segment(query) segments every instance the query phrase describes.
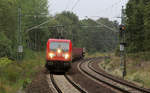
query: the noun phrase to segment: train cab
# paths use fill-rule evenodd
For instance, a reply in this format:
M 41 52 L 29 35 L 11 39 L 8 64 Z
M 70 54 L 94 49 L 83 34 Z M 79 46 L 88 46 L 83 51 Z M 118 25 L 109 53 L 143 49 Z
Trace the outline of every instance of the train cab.
M 47 43 L 46 54 L 46 68 L 50 70 L 63 70 L 61 71 L 69 69 L 71 65 L 72 57 L 72 44 L 71 40 L 61 39 L 49 39 Z

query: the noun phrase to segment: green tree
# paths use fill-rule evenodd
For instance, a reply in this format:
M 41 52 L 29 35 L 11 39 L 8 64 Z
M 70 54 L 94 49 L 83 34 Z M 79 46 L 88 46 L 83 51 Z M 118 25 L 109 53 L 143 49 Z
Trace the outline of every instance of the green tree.
M 146 45 L 142 42 L 144 42 L 144 19 L 143 21 L 144 13 L 144 4 L 143 0 L 129 0 L 128 4 L 127 5 L 126 11 L 127 19 L 126 23 L 127 29 L 127 36 L 126 34 L 127 38 L 128 48 L 128 52 L 136 53 L 137 52 L 144 51 L 144 46 Z
M 12 42 L 11 43 L 11 39 L 10 41 L 3 32 L 0 32 L 0 57 L 6 57 L 4 56 L 9 57 L 11 54 L 11 50 L 12 52 L 11 47 L 12 46 L 10 46 Z
M 30 40 L 31 45 L 33 42 L 36 45 L 43 45 L 44 42 L 45 44 L 47 40 L 44 38 L 47 37 L 48 29 L 45 28 L 45 27 L 41 29 L 35 29 L 30 33 L 24 32 L 28 29 L 45 21 L 49 19 L 48 18 L 46 14 L 48 14 L 48 8 L 47 3 L 48 5 L 48 0 L 0 0 L 0 31 L 1 35 L 5 35 L 2 37 L 0 37 L 1 40 L 2 38 L 2 41 L 7 41 L 8 39 L 8 42 L 10 41 L 12 43 L 8 43 L 4 44 L 5 43 L 0 42 L 0 44 L 8 47 L 12 50 L 10 51 L 8 51 L 5 49 L 2 48 L 1 50 L 3 53 L 7 53 L 4 55 L 14 56 L 16 52 L 18 35 L 18 8 L 20 7 L 22 10 L 22 16 L 21 14 L 22 20 L 21 18 L 22 24 L 22 33 L 24 42 L 24 46 L 26 46 L 28 45 L 27 42 L 25 42 Z M 37 46 L 37 49 L 35 50 L 39 49 L 39 46 Z M 46 27 L 49 25 L 45 25 Z M 46 45 L 44 44 L 45 45 L 41 47 L 43 47 Z M 36 37 L 35 36 L 36 33 Z M 36 38 L 36 42 L 35 41 Z M 33 47 L 32 48 L 33 50 Z
M 58 22 L 58 25 L 63 25 L 64 27 L 64 32 L 63 32 L 66 38 L 71 39 L 73 43 L 75 46 L 79 46 L 79 40 L 80 42 L 79 38 L 79 34 L 80 30 L 79 20 L 77 16 L 73 13 L 71 12 L 65 11 L 60 14 L 57 14 L 56 17 L 55 17 Z
M 150 15 L 149 17 L 150 13 L 150 10 L 149 12 L 150 8 L 150 1 L 146 1 L 148 2 L 145 1 L 146 6 L 145 5 L 144 12 L 144 24 L 145 34 L 144 32 L 145 38 L 145 43 L 144 41 L 145 49 L 146 51 L 150 51 Z
M 111 51 L 115 49 L 117 45 L 117 31 L 115 27 L 118 27 L 118 24 L 115 22 L 109 21 L 109 20 L 105 18 L 101 18 L 96 21 L 95 21 L 91 19 L 85 19 L 81 21 L 81 25 L 83 25 L 81 36 L 82 37 L 81 40 L 84 47 L 86 47 L 86 49 L 90 52 L 98 52 L 96 51 L 102 52 L 106 52 Z M 107 28 L 102 25 L 106 25 L 111 28 L 116 30 L 116 32 L 114 32 Z

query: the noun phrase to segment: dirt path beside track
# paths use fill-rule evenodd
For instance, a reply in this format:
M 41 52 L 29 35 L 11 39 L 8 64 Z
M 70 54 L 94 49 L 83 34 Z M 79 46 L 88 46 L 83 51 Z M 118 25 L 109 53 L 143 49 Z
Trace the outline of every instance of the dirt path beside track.
M 26 93 L 53 93 L 51 90 L 47 81 L 47 79 L 46 75 L 50 73 L 44 68 L 38 73 L 37 74 L 37 75 L 35 79 L 34 79 L 30 85 L 28 85 L 28 87 L 26 89 Z

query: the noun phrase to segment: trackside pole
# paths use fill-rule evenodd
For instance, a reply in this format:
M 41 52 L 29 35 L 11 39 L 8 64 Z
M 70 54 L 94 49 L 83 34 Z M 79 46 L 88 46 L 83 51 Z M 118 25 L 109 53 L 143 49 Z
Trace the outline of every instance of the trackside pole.
M 21 8 L 18 8 L 18 43 L 17 56 L 17 60 L 22 60 L 23 58 L 23 48 L 22 41 L 22 37 L 21 24 L 21 15 L 22 17 L 21 12 Z
M 125 32 L 124 18 L 124 10 L 122 6 L 121 22 L 121 24 L 119 28 L 121 28 L 119 30 L 120 44 L 120 59 L 121 63 L 122 75 L 123 79 L 126 75 L 126 53 L 125 48 L 126 44 L 125 39 L 125 34 L 126 30 Z

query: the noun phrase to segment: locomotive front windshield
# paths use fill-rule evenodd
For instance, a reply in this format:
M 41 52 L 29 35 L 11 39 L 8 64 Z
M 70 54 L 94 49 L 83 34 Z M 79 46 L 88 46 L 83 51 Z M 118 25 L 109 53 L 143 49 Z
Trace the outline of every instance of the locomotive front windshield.
M 58 49 L 60 49 L 64 51 L 65 52 L 69 51 L 69 43 L 67 42 L 51 42 L 50 45 L 50 50 L 55 51 Z

